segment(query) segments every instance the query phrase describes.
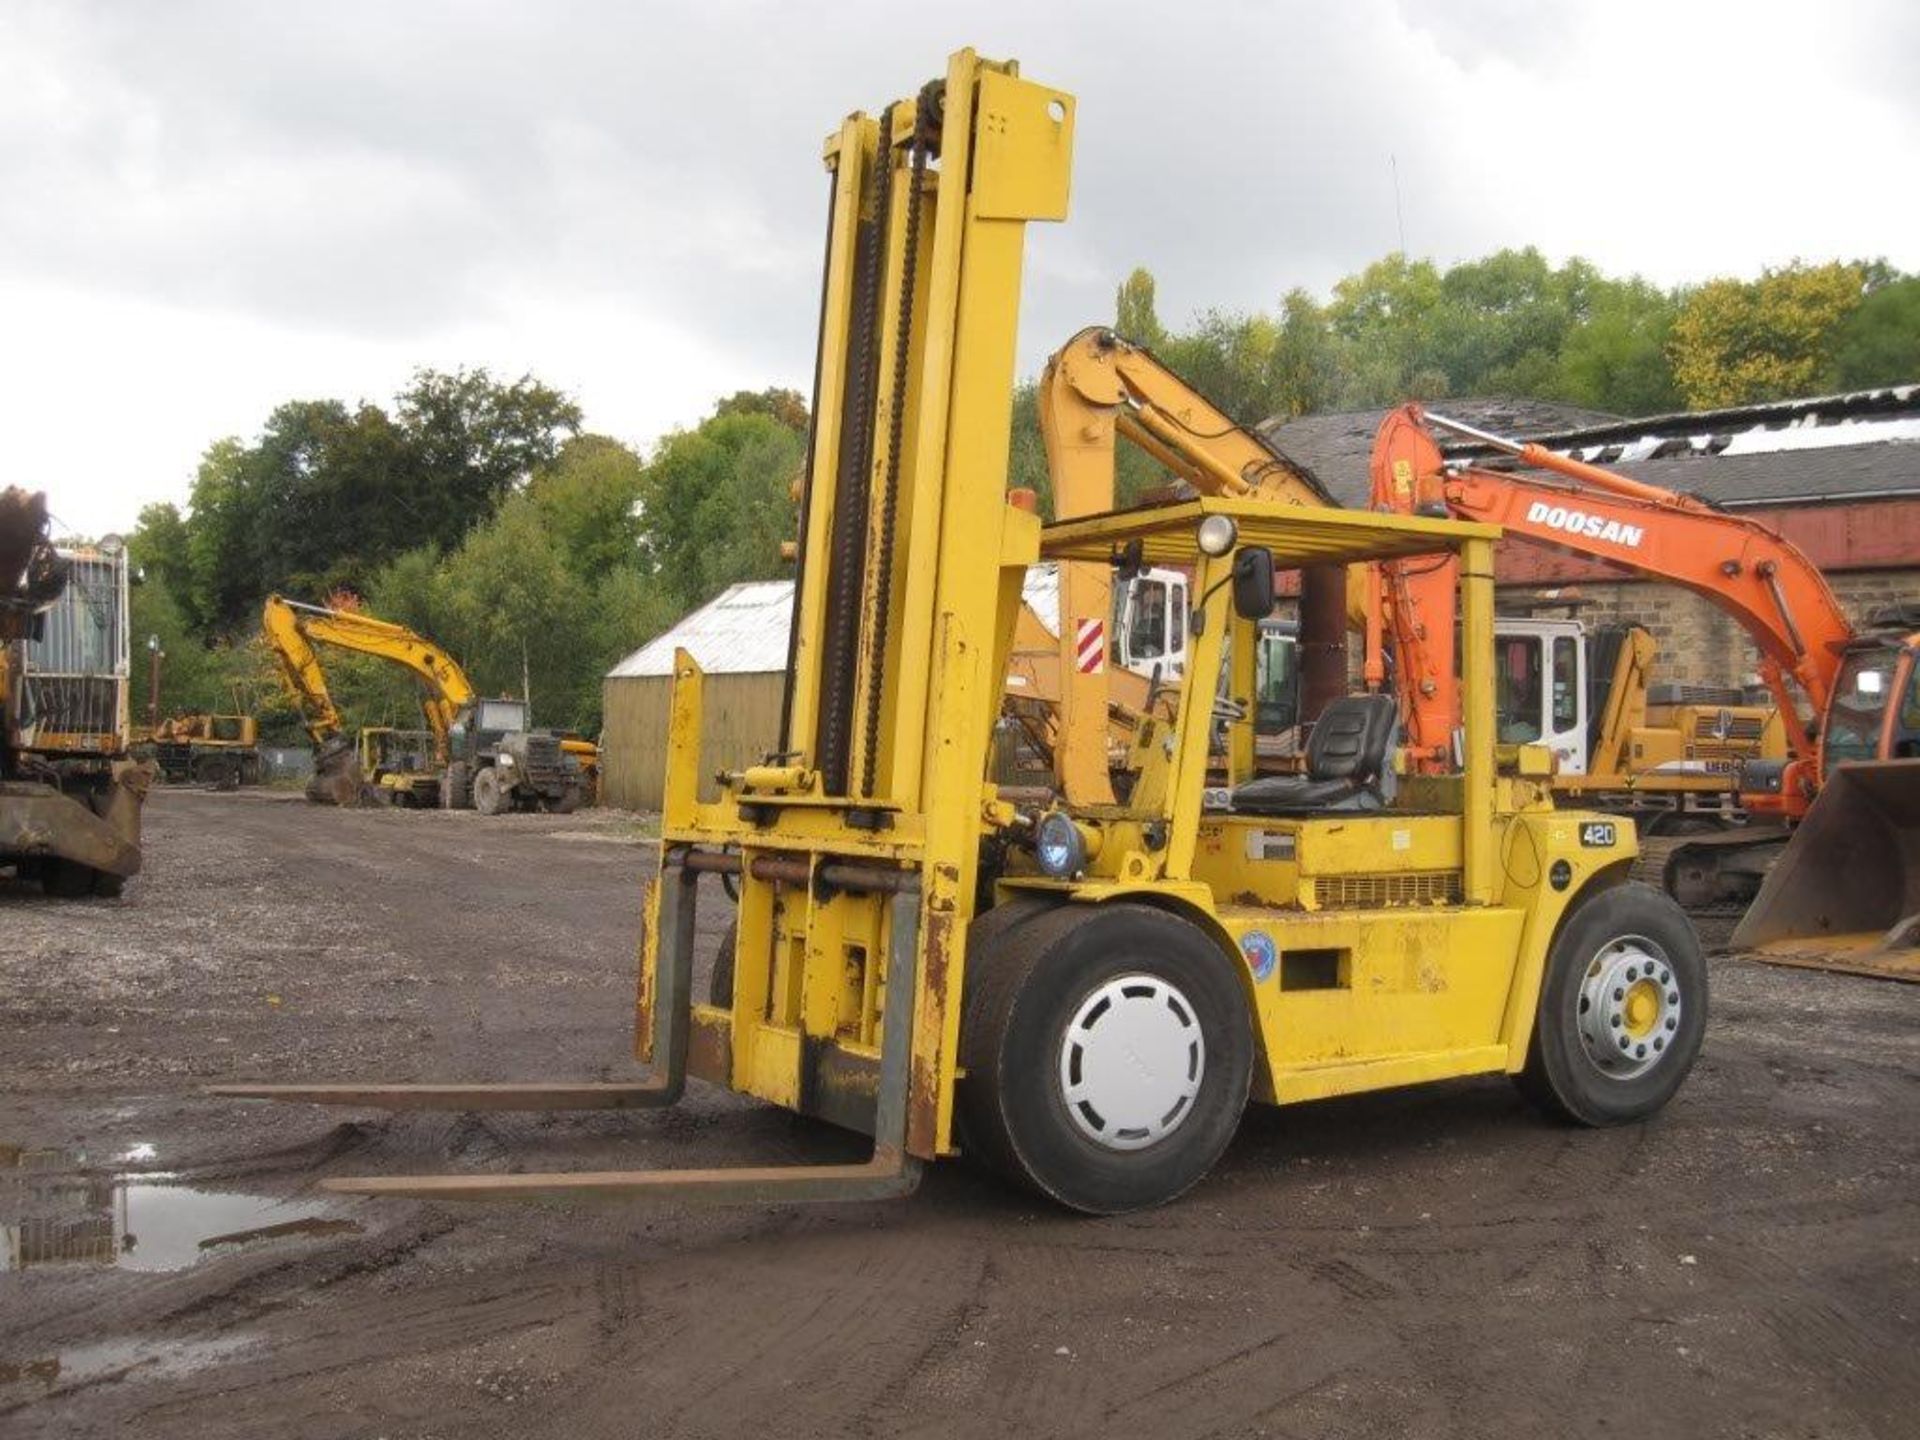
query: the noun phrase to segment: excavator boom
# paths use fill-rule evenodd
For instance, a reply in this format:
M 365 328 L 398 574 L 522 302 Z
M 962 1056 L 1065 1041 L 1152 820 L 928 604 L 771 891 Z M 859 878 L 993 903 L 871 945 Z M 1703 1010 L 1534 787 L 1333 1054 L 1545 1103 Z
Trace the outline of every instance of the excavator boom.
M 1315 479 L 1251 430 L 1236 423 L 1144 347 L 1128 341 L 1104 326 L 1082 329 L 1050 357 L 1040 382 L 1039 415 L 1053 492 L 1054 519 L 1062 521 L 1112 511 L 1116 502 L 1117 440 L 1125 438 L 1201 495 L 1228 498 L 1255 497 L 1316 508 L 1336 505 Z M 1060 716 L 1055 768 L 1064 794 L 1077 803 L 1111 803 L 1106 724 L 1110 701 L 1139 704 L 1117 686 L 1104 663 L 1087 663 L 1083 645 L 1090 634 L 1102 638 L 1112 609 L 1112 566 L 1079 562 L 1062 565 L 1057 633 Z

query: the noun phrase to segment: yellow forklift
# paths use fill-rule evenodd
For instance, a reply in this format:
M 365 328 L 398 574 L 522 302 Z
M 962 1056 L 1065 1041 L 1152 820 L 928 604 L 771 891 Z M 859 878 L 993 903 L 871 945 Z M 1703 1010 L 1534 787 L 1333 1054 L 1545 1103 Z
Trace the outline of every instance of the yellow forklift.
M 925 1162 L 965 1153 L 1073 1209 L 1111 1214 L 1169 1201 L 1202 1178 L 1228 1143 L 1249 1098 L 1279 1105 L 1468 1075 L 1509 1074 L 1544 1108 L 1592 1126 L 1642 1119 L 1671 1098 L 1695 1059 L 1707 1013 L 1706 970 L 1689 922 L 1668 898 L 1626 879 L 1636 849 L 1629 824 L 1553 806 L 1547 752 L 1521 746 L 1508 774 L 1495 772 L 1493 527 L 1217 497 L 1043 525 L 1006 480 L 1024 227 L 1066 216 L 1073 98 L 961 51 L 944 77 L 876 116 L 853 114 L 826 143 L 833 192 L 782 749 L 739 772 L 702 774 L 703 677 L 689 654 L 676 655 L 658 875 L 647 898 L 637 1005 L 637 1052 L 653 1073 L 637 1083 L 236 1086 L 225 1095 L 395 1108 L 522 1109 L 672 1105 L 690 1075 L 873 1136 L 866 1163 L 710 1170 L 373 1177 L 326 1181 L 336 1191 L 465 1199 L 542 1196 L 784 1201 L 868 1199 L 911 1191 Z M 1026 570 L 1041 560 L 1111 564 L 1119 581 L 1154 565 L 1191 572 L 1189 679 L 1155 688 L 1109 802 L 1016 807 L 986 777 Z M 1254 767 L 1255 658 L 1279 571 L 1437 555 L 1460 561 L 1464 706 L 1456 774 L 1398 777 L 1392 697 L 1338 699 L 1317 719 L 1304 775 L 1260 776 Z M 705 998 L 693 995 L 696 906 L 709 876 L 738 888 L 735 938 Z

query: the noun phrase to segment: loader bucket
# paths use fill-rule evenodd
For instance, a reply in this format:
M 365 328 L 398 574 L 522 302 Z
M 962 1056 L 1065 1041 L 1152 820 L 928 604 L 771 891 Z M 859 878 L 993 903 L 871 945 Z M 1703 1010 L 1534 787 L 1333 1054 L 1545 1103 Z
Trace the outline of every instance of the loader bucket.
M 1920 759 L 1851 763 L 1836 767 L 1732 936 L 1733 947 L 1760 952 L 1760 958 L 1920 979 L 1920 936 L 1911 922 L 1920 914 Z
M 306 798 L 313 803 L 352 808 L 361 802 L 365 780 L 356 750 L 350 740 L 340 744 L 330 743 L 322 746 L 315 752 L 314 771 L 306 786 Z

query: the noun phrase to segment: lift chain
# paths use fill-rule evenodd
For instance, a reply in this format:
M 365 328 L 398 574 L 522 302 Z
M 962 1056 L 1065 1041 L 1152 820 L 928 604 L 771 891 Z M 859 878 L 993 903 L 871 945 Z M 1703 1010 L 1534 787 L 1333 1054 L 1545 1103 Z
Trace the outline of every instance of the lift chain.
M 840 442 L 823 649 L 817 753 L 827 794 L 849 794 L 849 764 L 865 570 L 879 340 L 879 287 L 883 281 L 892 167 L 888 137 L 882 132 L 872 166 L 871 216 L 857 225 L 853 303 L 848 331 L 850 371 L 843 393 Z M 883 118 L 892 107 L 882 106 Z
M 862 793 L 870 799 L 874 795 L 885 676 L 884 669 L 889 630 L 901 449 L 906 402 L 922 204 L 921 192 L 933 135 L 937 132 L 939 111 L 936 86 L 930 83 L 918 96 L 913 134 L 909 143 L 910 169 L 899 294 L 897 300 L 896 332 L 878 543 L 875 549 L 877 574 L 871 644 L 871 666 L 863 749 Z

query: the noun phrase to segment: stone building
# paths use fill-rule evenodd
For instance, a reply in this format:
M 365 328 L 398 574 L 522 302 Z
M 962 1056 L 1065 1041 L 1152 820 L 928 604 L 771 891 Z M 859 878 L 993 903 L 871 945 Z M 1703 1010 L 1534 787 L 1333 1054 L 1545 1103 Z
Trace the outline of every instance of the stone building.
M 1821 568 L 1857 624 L 1877 608 L 1897 603 L 1920 604 L 1920 385 L 1630 421 L 1546 402 L 1519 400 L 1436 401 L 1432 408 L 1503 436 L 1532 439 L 1554 450 L 1760 520 L 1791 539 Z M 1755 653 L 1744 632 L 1708 600 L 1606 564 L 1510 539 L 1498 547 L 1501 609 L 1513 614 L 1575 614 L 1593 626 L 1628 621 L 1646 626 L 1659 642 L 1661 679 L 1715 685 L 1744 685 L 1754 676 Z M 1381 410 L 1268 422 L 1260 428 L 1286 455 L 1309 469 L 1342 504 L 1364 506 L 1369 498 L 1368 457 Z M 1447 452 L 1495 468 L 1506 461 L 1465 446 Z

